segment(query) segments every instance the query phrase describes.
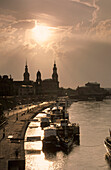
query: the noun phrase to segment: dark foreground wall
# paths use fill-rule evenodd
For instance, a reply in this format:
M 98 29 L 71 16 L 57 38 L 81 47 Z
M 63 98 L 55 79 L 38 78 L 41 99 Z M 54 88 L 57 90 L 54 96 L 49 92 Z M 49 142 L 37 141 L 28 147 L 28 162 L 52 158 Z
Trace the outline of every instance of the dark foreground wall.
M 9 160 L 8 163 L 8 170 L 25 170 L 25 160 L 21 160 L 17 159 L 19 160 Z

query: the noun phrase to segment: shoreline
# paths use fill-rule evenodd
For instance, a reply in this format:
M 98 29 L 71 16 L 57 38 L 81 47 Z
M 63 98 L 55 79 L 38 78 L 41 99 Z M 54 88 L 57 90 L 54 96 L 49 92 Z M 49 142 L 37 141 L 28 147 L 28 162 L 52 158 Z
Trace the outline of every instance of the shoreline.
M 25 163 L 25 159 L 24 144 L 24 139 L 25 133 L 30 122 L 29 120 L 35 117 L 38 113 L 38 112 L 42 111 L 45 107 L 49 107 L 52 103 L 48 102 L 50 103 L 44 103 L 43 105 L 39 105 L 35 108 L 27 113 L 23 115 L 22 112 L 18 114 L 18 120 L 16 120 L 16 115 L 13 115 L 8 118 L 7 123 L 4 127 L 5 127 L 5 136 L 6 137 L 2 138 L 3 132 L 3 128 L 0 129 L 0 164 L 1 169 L 6 170 L 8 169 L 8 164 L 12 166 L 14 165 L 11 164 L 15 164 L 14 167 L 16 168 L 16 166 L 22 166 L 24 170 Z M 13 136 L 13 139 L 15 139 L 15 143 L 13 140 L 11 142 L 11 137 L 9 140 L 9 136 Z

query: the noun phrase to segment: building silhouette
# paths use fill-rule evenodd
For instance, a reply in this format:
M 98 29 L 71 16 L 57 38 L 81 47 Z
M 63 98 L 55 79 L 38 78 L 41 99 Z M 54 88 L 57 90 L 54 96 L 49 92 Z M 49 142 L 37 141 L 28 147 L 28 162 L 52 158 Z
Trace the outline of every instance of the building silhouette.
M 36 83 L 35 83 L 36 95 L 40 95 L 49 96 L 47 95 L 53 96 L 51 95 L 57 96 L 59 91 L 59 84 L 57 70 L 56 63 L 54 62 L 52 77 L 52 80 L 51 78 L 42 80 L 41 75 L 41 73 L 38 69 L 37 76 Z
M 0 76 L 0 96 L 12 96 L 14 92 L 13 89 L 13 79 L 12 79 L 10 74 L 10 78 L 6 75 L 2 75 L 4 76 Z
M 59 91 L 59 85 L 57 69 L 56 63 L 54 61 L 52 76 L 52 78 L 46 79 L 43 80 L 41 74 L 41 73 L 38 69 L 36 76 L 36 81 L 31 81 L 30 78 L 30 73 L 28 72 L 28 68 L 27 61 L 25 67 L 25 72 L 23 74 L 23 81 L 13 81 L 13 94 L 17 96 L 23 96 L 21 97 L 26 96 L 26 97 L 29 96 L 43 96 L 47 97 L 48 96 L 52 96 L 54 97 L 58 95 Z
M 99 83 L 95 82 L 89 82 L 84 85 L 86 86 L 78 87 L 77 86 L 76 92 L 77 98 L 81 100 L 95 100 L 93 99 L 98 100 L 103 100 L 108 94 L 107 90 L 106 90 L 103 88 L 101 88 Z
M 26 60 L 25 71 L 23 75 L 24 77 L 24 82 L 29 82 L 29 79 L 30 75 L 28 71 L 27 61 Z
M 52 74 L 51 78 L 46 79 L 42 79 L 42 75 L 39 69 L 36 74 L 36 79 L 35 81 L 31 81 L 30 78 L 30 74 L 28 70 L 28 66 L 26 61 L 24 72 L 23 75 L 23 80 L 19 81 L 14 81 L 11 76 L 9 77 L 6 75 L 0 76 L 0 100 L 1 108 L 5 109 L 9 108 L 13 108 L 16 104 L 17 103 L 30 103 L 34 101 L 46 100 L 55 99 L 60 96 L 68 96 L 71 98 L 73 98 L 79 100 L 90 100 L 94 99 L 96 100 L 100 100 L 104 99 L 107 95 L 109 95 L 108 91 L 105 89 L 100 87 L 100 84 L 96 82 L 89 82 L 84 85 L 86 86 L 79 87 L 78 86 L 76 90 L 70 89 L 71 88 L 66 89 L 62 87 L 59 87 L 58 75 L 57 70 L 56 62 L 54 61 L 53 67 L 52 70 Z

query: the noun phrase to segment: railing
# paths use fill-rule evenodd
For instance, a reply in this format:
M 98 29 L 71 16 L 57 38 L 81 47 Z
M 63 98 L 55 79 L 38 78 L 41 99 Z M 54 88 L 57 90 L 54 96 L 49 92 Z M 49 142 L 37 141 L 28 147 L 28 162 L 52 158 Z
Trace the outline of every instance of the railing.
M 6 120 L 0 124 L 0 128 L 2 128 L 6 123 L 7 125 L 7 121 Z

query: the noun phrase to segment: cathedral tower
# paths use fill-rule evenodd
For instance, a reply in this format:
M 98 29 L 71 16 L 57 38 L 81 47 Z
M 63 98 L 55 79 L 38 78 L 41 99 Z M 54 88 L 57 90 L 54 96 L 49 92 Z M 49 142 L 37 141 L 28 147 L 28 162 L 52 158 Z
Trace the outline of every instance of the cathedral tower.
M 39 70 L 38 70 L 37 74 L 37 78 L 36 81 L 38 85 L 41 85 L 41 74 Z
M 30 73 L 29 75 L 28 70 L 27 62 L 26 61 L 25 70 L 25 71 L 23 75 L 24 76 L 24 80 L 25 82 L 29 82 Z
M 39 70 L 38 71 L 36 75 L 37 76 L 36 81 L 36 85 L 35 83 L 36 89 L 36 95 L 41 95 L 42 91 L 42 85 L 41 74 Z
M 54 65 L 53 69 L 52 80 L 58 82 L 58 78 L 57 69 L 55 61 L 54 60 Z

